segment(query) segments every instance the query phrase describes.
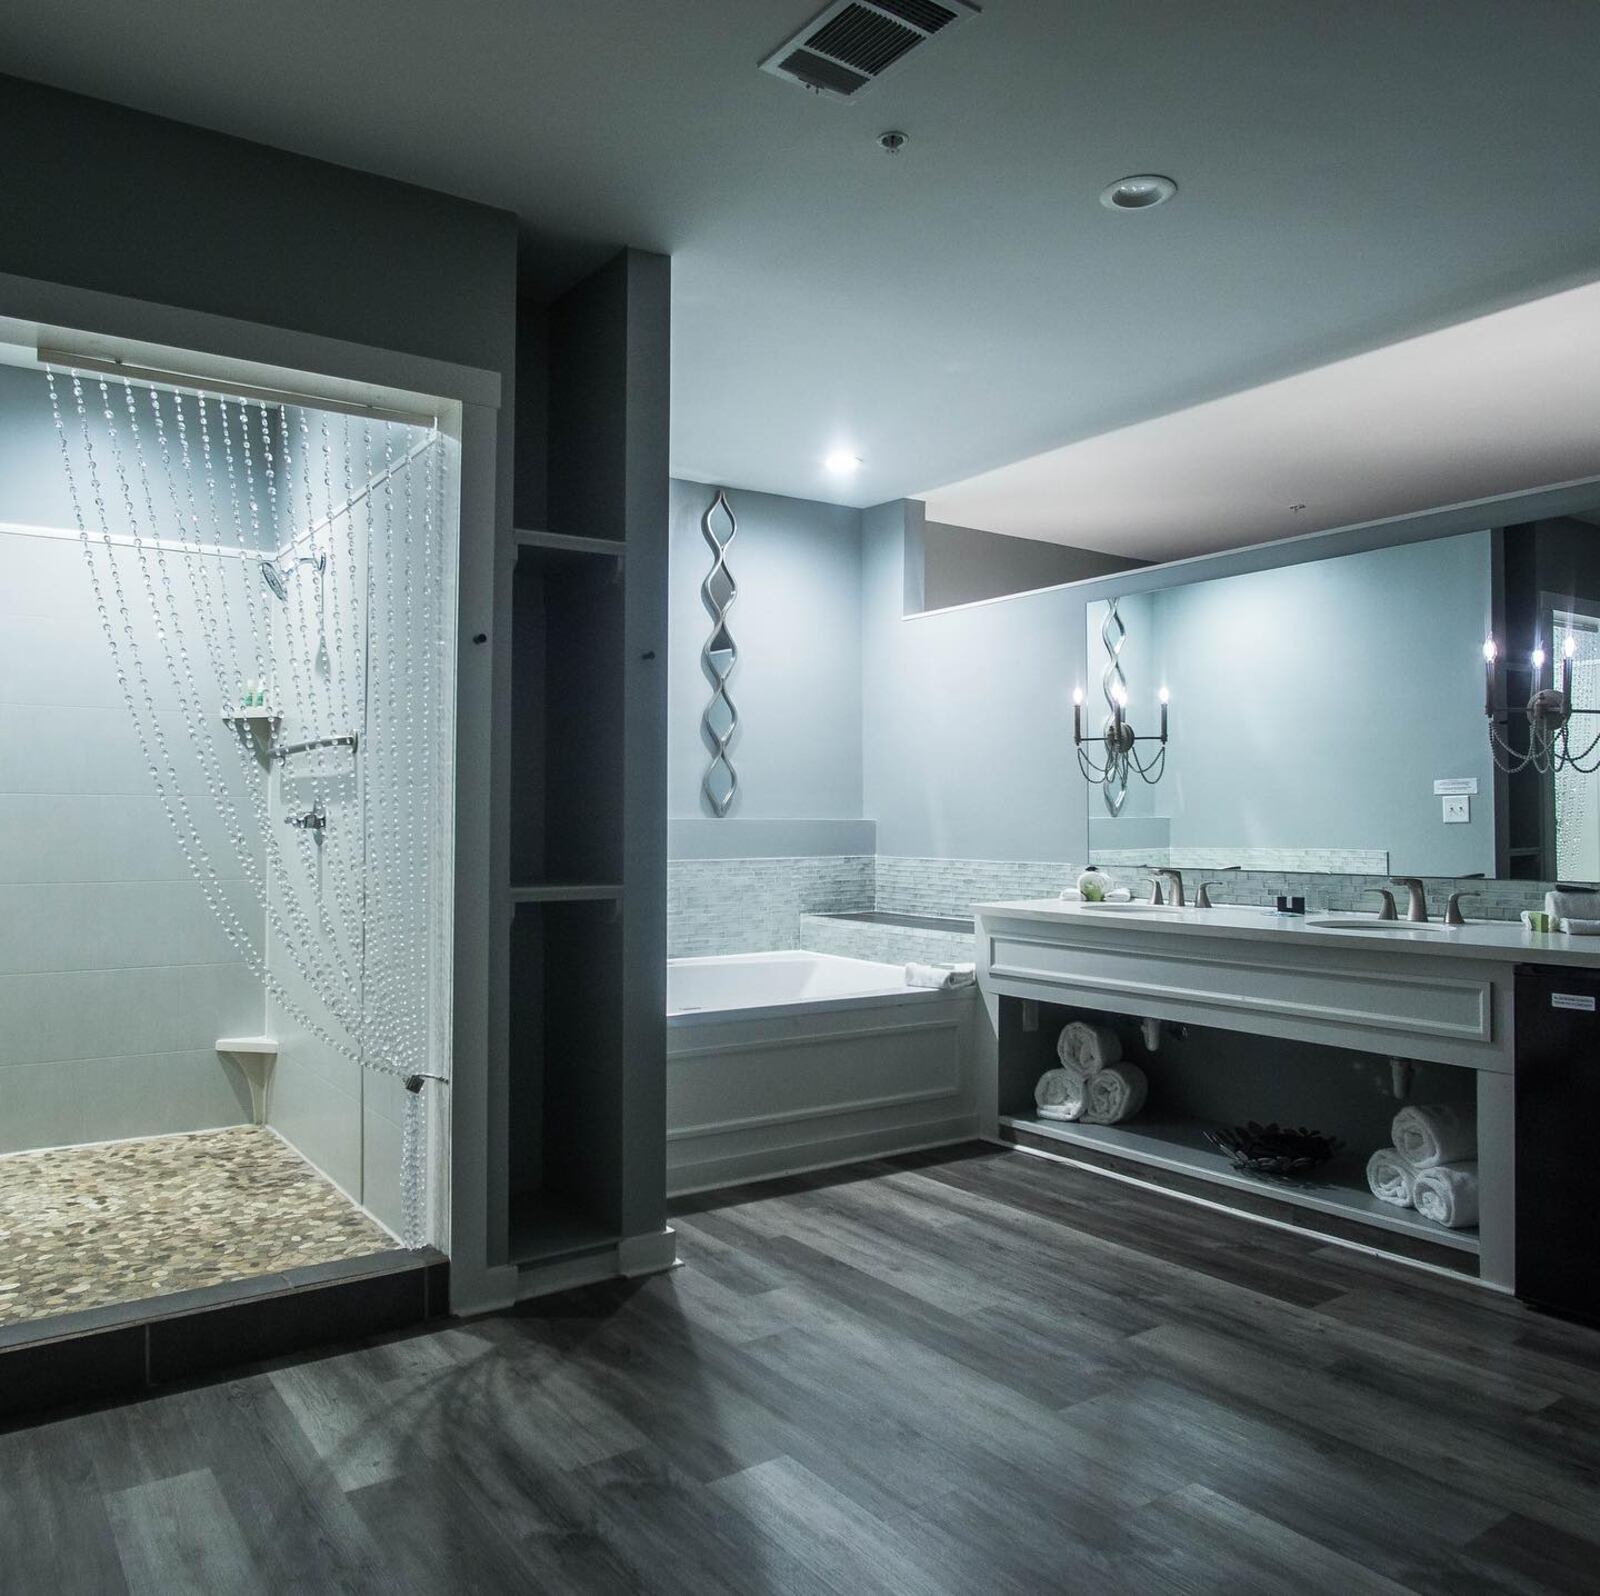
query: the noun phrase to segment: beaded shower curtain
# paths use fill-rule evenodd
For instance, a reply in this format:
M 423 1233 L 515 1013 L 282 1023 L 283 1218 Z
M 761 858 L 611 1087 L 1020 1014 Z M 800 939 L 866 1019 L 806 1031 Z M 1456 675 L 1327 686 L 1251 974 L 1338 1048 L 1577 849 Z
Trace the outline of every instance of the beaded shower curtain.
M 445 529 L 447 454 L 440 430 L 65 369 L 46 371 L 60 449 L 95 608 L 144 762 L 190 869 L 229 942 L 288 1021 L 332 1056 L 367 1072 L 374 1099 L 400 1120 L 399 1220 L 408 1246 L 424 1241 L 428 1094 L 447 1075 L 445 906 L 448 823 L 450 607 Z

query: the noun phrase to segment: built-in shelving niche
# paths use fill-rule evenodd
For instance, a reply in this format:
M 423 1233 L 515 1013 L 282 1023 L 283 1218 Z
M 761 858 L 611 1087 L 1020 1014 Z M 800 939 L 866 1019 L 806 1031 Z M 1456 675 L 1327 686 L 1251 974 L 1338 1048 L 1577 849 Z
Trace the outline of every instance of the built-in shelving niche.
M 514 590 L 511 878 L 514 887 L 556 884 L 616 884 L 622 879 L 623 561 L 601 555 L 519 541 Z
M 1165 1027 L 1158 1052 L 1147 1053 L 1134 1019 L 1006 998 L 1000 1012 L 1000 1121 L 1002 1137 L 1255 1215 L 1475 1274 L 1479 1242 L 1477 1229 L 1450 1230 L 1372 1197 L 1365 1180 L 1366 1157 L 1389 1139 L 1389 1125 L 1401 1104 L 1390 1094 L 1390 1063 L 1370 1054 L 1196 1026 Z M 1150 1098 L 1141 1114 L 1119 1126 L 1094 1126 L 1041 1119 L 1032 1095 L 1040 1073 L 1055 1065 L 1055 1041 L 1063 1024 L 1076 1017 L 1114 1026 L 1127 1056 L 1147 1071 Z M 1239 1172 L 1205 1138 L 1207 1128 L 1252 1120 L 1308 1126 L 1344 1139 L 1347 1150 L 1305 1179 L 1284 1182 Z M 1407 1101 L 1472 1103 L 1476 1078 L 1470 1070 L 1418 1063 Z
M 490 1089 L 490 1260 L 521 1268 L 526 1290 L 619 1260 L 623 1243 L 662 1235 L 665 1223 L 665 670 L 670 272 L 662 258 L 627 250 L 548 305 L 525 300 L 519 309 L 515 468 L 515 564 L 510 585 L 508 919 L 506 1068 Z
M 621 955 L 621 922 L 616 901 L 600 898 L 518 905 L 512 931 L 510 1080 L 508 1105 L 509 1197 L 508 1255 L 512 1263 L 541 1262 L 614 1242 L 620 1233 L 622 1064 L 621 1011 L 615 988 Z

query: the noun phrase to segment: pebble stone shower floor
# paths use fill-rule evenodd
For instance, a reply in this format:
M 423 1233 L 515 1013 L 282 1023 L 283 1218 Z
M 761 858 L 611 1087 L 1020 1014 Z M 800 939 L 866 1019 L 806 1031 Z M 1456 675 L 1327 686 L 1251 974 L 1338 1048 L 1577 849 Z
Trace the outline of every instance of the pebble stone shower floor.
M 245 1126 L 206 1132 L 0 1156 L 0 1328 L 68 1312 L 129 1302 L 316 1264 L 359 1258 L 397 1246 L 392 1237 L 268 1128 Z

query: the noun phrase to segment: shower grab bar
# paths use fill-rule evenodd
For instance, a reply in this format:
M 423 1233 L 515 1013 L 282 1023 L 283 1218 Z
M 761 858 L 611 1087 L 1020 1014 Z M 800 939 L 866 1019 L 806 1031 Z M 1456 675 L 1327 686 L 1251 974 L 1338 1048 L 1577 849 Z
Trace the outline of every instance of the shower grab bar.
M 352 732 L 297 742 L 280 746 L 274 750 L 275 758 L 284 759 L 300 754 L 330 747 L 348 746 L 354 754 L 358 746 L 359 734 Z

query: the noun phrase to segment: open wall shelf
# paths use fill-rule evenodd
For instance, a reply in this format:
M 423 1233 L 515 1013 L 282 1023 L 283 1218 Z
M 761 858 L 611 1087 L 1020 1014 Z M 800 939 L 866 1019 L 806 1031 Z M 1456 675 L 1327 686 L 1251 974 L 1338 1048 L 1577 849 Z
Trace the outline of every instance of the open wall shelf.
M 1477 1228 L 1452 1230 L 1374 1197 L 1364 1174 L 1370 1151 L 1387 1143 L 1399 1103 L 1392 1094 L 1389 1060 L 1325 1045 L 1259 1036 L 1191 1024 L 1163 1026 L 1156 1051 L 1150 1051 L 1136 1022 L 1126 1017 L 1002 996 L 999 1007 L 998 1106 L 1001 1138 L 1277 1223 L 1476 1274 L 1481 1247 Z M 1148 1103 L 1134 1118 L 1110 1127 L 1038 1116 L 1033 1091 L 1042 1072 L 1056 1066 L 1056 1041 L 1062 1026 L 1073 1018 L 1111 1025 L 1127 1058 L 1143 1070 L 1149 1083 Z M 1312 1127 L 1342 1140 L 1345 1149 L 1318 1170 L 1292 1180 L 1271 1179 L 1240 1170 L 1206 1138 L 1207 1130 L 1253 1121 Z M 1410 1101 L 1475 1102 L 1474 1072 L 1417 1060 Z
M 525 302 L 519 312 L 514 560 L 509 584 L 510 678 L 508 1041 L 502 1091 L 491 1107 L 491 1195 L 499 1204 L 499 1260 L 523 1271 L 521 1291 L 544 1264 L 561 1266 L 644 1237 L 662 1238 L 665 1223 L 665 729 L 669 272 L 665 259 L 628 250 L 549 306 Z
M 1357 1221 L 1380 1230 L 1411 1236 L 1439 1246 L 1477 1254 L 1480 1244 L 1476 1228 L 1449 1230 L 1412 1211 L 1384 1203 L 1372 1195 L 1365 1182 L 1365 1159 L 1342 1155 L 1314 1174 L 1292 1182 L 1267 1179 L 1239 1171 L 1205 1139 L 1205 1126 L 1198 1121 L 1140 1117 L 1123 1125 L 1105 1126 L 1050 1120 L 1031 1115 L 1002 1116 L 1001 1125 L 1061 1144 L 1063 1153 L 1074 1147 L 1107 1154 L 1133 1163 L 1186 1176 L 1268 1201 Z
M 520 557 L 536 558 L 540 555 L 556 555 L 563 554 L 584 555 L 621 560 L 626 552 L 626 543 L 617 539 L 519 529 L 514 533 Z
M 617 564 L 563 551 L 519 555 L 514 581 L 512 825 L 512 882 L 530 885 L 554 881 L 617 883 L 620 879 L 622 858 L 623 667 L 622 644 L 625 593 Z
M 622 928 L 612 903 L 590 901 L 531 905 L 518 910 L 512 932 L 510 1093 L 508 1117 L 509 1259 L 519 1264 L 569 1253 L 581 1237 L 594 1246 L 620 1235 L 622 1057 L 618 989 Z

